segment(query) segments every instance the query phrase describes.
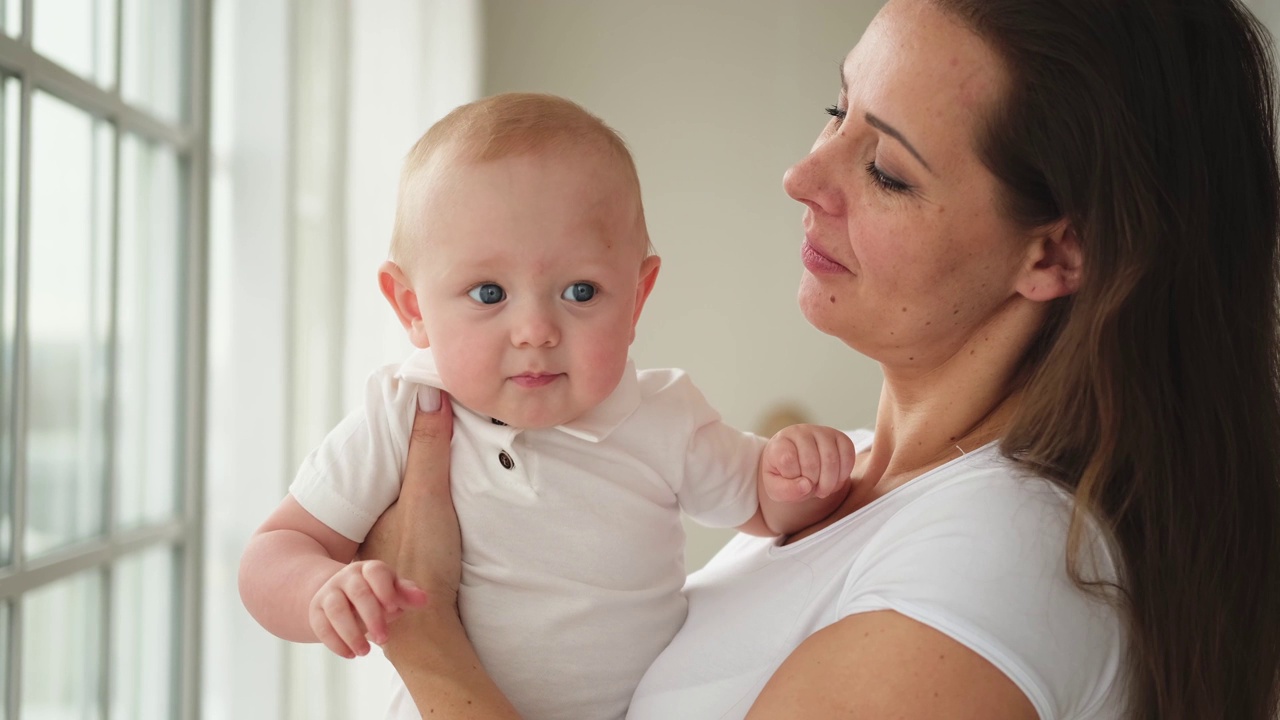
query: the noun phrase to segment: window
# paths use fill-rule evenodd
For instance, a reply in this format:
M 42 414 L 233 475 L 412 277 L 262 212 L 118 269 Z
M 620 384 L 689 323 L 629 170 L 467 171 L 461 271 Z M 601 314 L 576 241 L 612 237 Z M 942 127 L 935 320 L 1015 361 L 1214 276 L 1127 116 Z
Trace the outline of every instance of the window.
M 0 720 L 196 718 L 197 711 L 202 445 L 207 179 L 208 0 L 0 0 L 0 663 Z

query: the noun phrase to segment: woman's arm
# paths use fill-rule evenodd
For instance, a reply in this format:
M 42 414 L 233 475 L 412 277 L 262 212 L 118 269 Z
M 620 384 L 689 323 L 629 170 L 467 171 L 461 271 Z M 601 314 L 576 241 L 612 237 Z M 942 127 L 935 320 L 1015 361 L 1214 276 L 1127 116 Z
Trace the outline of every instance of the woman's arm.
M 452 718 L 518 719 L 518 713 L 487 674 L 466 635 L 456 608 L 461 569 L 461 538 L 450 492 L 449 453 L 453 417 L 448 399 L 443 397 L 438 412 L 416 412 L 400 497 L 379 519 L 360 548 L 360 558 L 383 560 L 427 592 L 427 606 L 407 611 L 391 625 L 383 651 L 401 677 L 421 714 L 445 720 Z
M 1037 714 L 1029 699 L 1004 673 L 970 649 L 937 630 L 890 610 L 852 615 L 810 636 L 785 660 L 763 689 L 747 717 L 751 720 L 766 720 L 801 717 L 921 720 L 945 717 L 951 720 L 1036 720 Z

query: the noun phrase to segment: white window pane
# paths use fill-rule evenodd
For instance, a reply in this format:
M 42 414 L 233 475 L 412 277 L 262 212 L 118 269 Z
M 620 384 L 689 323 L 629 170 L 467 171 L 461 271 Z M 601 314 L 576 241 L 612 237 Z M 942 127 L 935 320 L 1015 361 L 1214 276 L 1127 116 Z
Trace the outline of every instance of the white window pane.
M 3 26 L 3 30 L 9 35 L 16 38 L 21 35 L 22 25 L 22 0 L 0 0 L 0 22 Z
M 39 92 L 33 96 L 32 117 L 30 259 L 28 270 L 28 343 L 26 467 L 27 481 L 26 551 L 34 555 L 102 532 L 108 348 L 105 318 L 110 309 L 109 232 L 104 222 L 110 197 L 111 130 L 97 125 L 86 113 Z
M 186 71 L 190 55 L 187 30 L 188 0 L 123 0 L 121 93 L 127 102 L 139 104 L 165 119 L 172 120 L 186 119 L 182 104 L 186 89 Z
M 113 87 L 115 83 L 115 0 L 33 0 L 33 45 L 35 50 L 71 71 L 104 87 Z M 4 2 L 20 4 L 20 0 L 4 0 Z
M 180 251 L 179 211 L 182 186 L 178 157 L 168 149 L 147 144 L 130 135 L 123 136 L 121 150 L 121 216 L 118 264 L 117 359 L 115 474 L 117 479 L 117 521 L 122 528 L 171 517 L 175 513 L 178 481 L 179 379 L 182 255 Z
M 102 603 L 101 573 L 95 571 L 78 575 L 32 592 L 23 597 L 21 719 L 26 720 L 99 720 L 102 716 L 99 704 L 99 692 Z
M 12 443 L 13 439 L 14 365 L 16 348 L 18 160 L 21 93 L 20 82 L 14 78 L 3 78 L 0 82 L 0 566 L 12 563 L 13 511 L 12 503 L 14 458 Z
M 113 603 L 111 676 L 111 717 L 135 720 L 168 720 L 174 716 L 172 703 L 175 695 L 173 691 L 175 661 L 173 655 L 174 609 L 176 605 L 174 554 L 170 547 L 157 547 L 117 562 L 113 579 Z

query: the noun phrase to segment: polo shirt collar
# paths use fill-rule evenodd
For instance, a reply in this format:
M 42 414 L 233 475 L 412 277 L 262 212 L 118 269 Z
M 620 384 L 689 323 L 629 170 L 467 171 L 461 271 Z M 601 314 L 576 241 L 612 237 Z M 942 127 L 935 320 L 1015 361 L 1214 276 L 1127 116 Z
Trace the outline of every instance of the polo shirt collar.
M 571 436 L 590 442 L 602 442 L 640 406 L 641 394 L 634 363 L 629 359 L 618 386 L 604 401 L 574 420 L 553 428 Z M 431 349 L 416 349 L 401 365 L 396 373 L 396 377 L 448 391 L 441 380 Z

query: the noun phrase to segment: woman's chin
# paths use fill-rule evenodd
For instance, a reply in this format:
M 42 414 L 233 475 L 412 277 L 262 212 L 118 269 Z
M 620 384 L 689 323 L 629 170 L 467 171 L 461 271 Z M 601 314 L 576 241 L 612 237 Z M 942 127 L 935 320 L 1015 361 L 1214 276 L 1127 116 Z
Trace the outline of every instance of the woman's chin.
M 842 310 L 835 292 L 822 288 L 820 283 L 807 273 L 801 282 L 797 297 L 798 304 L 805 319 L 815 328 L 826 334 L 840 336 L 836 331 Z

